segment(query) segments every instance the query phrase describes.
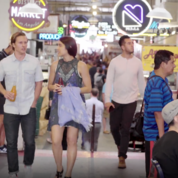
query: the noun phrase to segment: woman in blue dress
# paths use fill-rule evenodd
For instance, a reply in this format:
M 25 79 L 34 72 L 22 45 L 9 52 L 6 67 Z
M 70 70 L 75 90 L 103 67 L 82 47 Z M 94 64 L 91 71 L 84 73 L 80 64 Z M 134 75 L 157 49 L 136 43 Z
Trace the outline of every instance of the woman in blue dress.
M 83 94 L 91 92 L 91 83 L 89 74 L 88 69 L 85 63 L 76 59 L 75 57 L 77 53 L 77 46 L 75 40 L 71 37 L 62 37 L 58 43 L 58 56 L 63 58 L 59 60 L 54 62 L 53 62 L 51 66 L 49 79 L 48 84 L 48 89 L 54 92 L 52 103 L 50 116 L 49 123 L 51 129 L 52 137 L 52 147 L 53 153 L 57 167 L 57 172 L 55 178 L 61 178 L 63 173 L 62 158 L 62 144 L 61 144 L 63 136 L 64 128 L 67 127 L 67 168 L 65 176 L 67 178 L 71 178 L 72 170 L 76 159 L 77 153 L 77 143 L 78 133 L 79 129 L 86 131 L 81 123 L 76 122 L 72 120 L 68 122 L 63 126 L 60 126 L 59 123 L 60 119 L 66 120 L 65 118 L 58 114 L 58 99 L 60 94 L 62 97 L 62 86 L 69 86 L 76 87 L 80 88 L 80 96 L 84 102 Z

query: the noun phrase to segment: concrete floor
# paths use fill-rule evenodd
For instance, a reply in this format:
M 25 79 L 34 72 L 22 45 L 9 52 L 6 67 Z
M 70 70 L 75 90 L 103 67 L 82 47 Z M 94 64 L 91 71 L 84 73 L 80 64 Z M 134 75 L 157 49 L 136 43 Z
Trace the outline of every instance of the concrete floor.
M 140 151 L 135 151 L 131 148 L 129 148 L 128 159 L 126 160 L 127 168 L 123 170 L 117 168 L 118 164 L 117 149 L 115 145 L 111 134 L 103 134 L 102 131 L 99 138 L 98 151 L 94 153 L 94 158 L 92 158 L 90 153 L 85 151 L 81 151 L 81 133 L 79 133 L 78 146 L 78 153 L 76 162 L 73 171 L 72 177 L 75 178 L 145 178 L 145 161 L 144 153 L 138 152 Z M 56 167 L 51 148 L 51 144 L 50 144 L 45 140 L 49 136 L 49 132 L 44 135 L 36 138 L 36 153 L 34 162 L 33 167 L 34 178 L 55 178 Z M 7 178 L 8 174 L 7 159 L 6 154 L 0 154 L 0 178 Z M 19 167 L 20 171 L 17 178 L 24 178 L 23 152 L 19 152 Z M 63 160 L 64 172 L 66 169 L 66 150 L 63 153 Z

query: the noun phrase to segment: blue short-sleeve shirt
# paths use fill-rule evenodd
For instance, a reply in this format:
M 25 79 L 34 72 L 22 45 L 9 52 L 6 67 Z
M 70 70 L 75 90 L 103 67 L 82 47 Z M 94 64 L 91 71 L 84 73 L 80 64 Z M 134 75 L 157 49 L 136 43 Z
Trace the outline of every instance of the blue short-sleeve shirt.
M 144 119 L 143 130 L 146 142 L 147 141 L 156 141 L 156 139 L 159 134 L 157 125 L 155 117 L 154 112 L 162 112 L 163 107 L 174 99 L 172 97 L 172 92 L 169 87 L 167 77 L 165 80 L 159 76 L 156 76 L 154 72 L 152 72 L 152 73 L 149 80 L 148 79 L 147 85 L 145 89 L 144 100 L 145 104 L 144 113 Z M 166 133 L 168 129 L 168 126 L 165 122 L 164 125 L 164 129 Z

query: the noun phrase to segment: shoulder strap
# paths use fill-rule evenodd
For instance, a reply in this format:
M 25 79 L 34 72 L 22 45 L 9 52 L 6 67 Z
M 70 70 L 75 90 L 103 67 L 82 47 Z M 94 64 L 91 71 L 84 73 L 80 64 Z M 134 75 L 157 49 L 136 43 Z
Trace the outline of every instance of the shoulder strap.
M 142 105 L 140 111 L 140 117 L 143 109 L 144 102 L 144 99 L 143 97 Z M 151 76 L 148 80 L 148 81 L 153 78 L 157 76 L 155 75 Z

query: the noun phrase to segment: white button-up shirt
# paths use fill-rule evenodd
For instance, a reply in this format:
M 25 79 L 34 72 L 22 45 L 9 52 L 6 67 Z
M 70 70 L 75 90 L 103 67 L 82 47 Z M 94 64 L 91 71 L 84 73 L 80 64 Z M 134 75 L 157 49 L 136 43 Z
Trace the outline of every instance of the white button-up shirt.
M 13 54 L 3 59 L 0 63 L 0 81 L 3 81 L 3 78 L 5 78 L 5 83 L 6 89 L 7 91 L 11 91 L 12 87 L 16 84 L 16 88 L 17 94 L 15 102 L 12 102 L 9 100 L 7 98 L 4 106 L 4 111 L 5 113 L 14 114 L 24 115 L 28 114 L 31 106 L 34 100 L 35 88 L 35 82 L 43 81 L 43 76 L 40 64 L 37 58 L 28 54 L 26 54 L 25 58 L 21 61 L 17 60 L 14 54 Z
M 86 100 L 86 103 L 87 113 L 91 119 L 92 117 L 93 106 L 95 103 L 95 122 L 100 122 L 100 123 L 102 122 L 102 118 L 104 109 L 104 106 L 102 102 L 100 101 L 95 97 L 91 97 L 91 99 Z

